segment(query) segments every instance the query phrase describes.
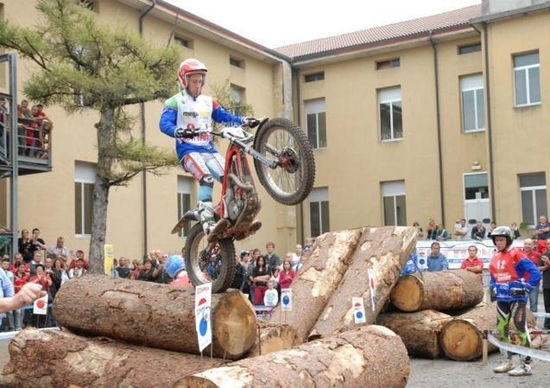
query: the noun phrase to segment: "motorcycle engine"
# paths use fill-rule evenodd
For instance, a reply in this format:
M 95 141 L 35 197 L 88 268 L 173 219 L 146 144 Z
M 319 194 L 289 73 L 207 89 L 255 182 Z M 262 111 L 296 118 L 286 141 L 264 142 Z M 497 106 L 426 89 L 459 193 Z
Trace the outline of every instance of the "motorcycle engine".
M 226 193 L 226 206 L 228 217 L 231 221 L 235 222 L 239 216 L 242 210 L 245 202 L 241 199 L 236 199 L 234 196 L 233 191 L 230 187 Z

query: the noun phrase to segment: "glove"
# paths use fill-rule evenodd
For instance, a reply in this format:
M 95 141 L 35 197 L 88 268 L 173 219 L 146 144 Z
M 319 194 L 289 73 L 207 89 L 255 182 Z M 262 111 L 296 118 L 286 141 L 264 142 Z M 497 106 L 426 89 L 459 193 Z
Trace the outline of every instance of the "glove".
M 490 290 L 490 299 L 492 302 L 496 301 L 497 297 L 497 292 L 495 287 L 491 287 Z
M 180 138 L 192 138 L 196 136 L 196 135 L 192 129 L 186 128 L 177 128 L 175 132 L 175 137 Z
M 530 284 L 523 282 L 519 281 L 515 281 L 510 283 L 510 295 L 513 296 L 522 296 L 530 292 L 533 288 Z
M 259 122 L 260 121 L 255 118 L 251 117 L 244 117 L 243 119 L 242 126 L 252 128 L 258 126 Z

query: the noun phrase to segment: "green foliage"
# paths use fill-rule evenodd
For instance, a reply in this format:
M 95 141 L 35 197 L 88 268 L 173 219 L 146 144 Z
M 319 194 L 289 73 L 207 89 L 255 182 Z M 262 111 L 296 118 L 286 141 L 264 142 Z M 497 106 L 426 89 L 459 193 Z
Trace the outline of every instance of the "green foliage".
M 213 95 L 225 109 L 235 114 L 242 116 L 253 116 L 254 113 L 252 105 L 243 103 L 235 98 L 231 86 L 230 82 L 227 78 L 222 84 L 211 84 L 210 87 L 213 93 Z
M 13 25 L 7 20 L 0 20 L 0 47 L 16 50 L 22 57 L 32 60 L 38 67 L 38 71 L 34 73 L 24 87 L 24 92 L 29 99 L 46 105 L 58 104 L 68 111 L 94 110 L 102 114 L 108 111 L 116 111 L 112 122 L 96 124 L 97 131 L 108 131 L 109 144 L 99 144 L 98 157 L 108 156 L 114 163 L 106 163 L 107 170 L 98 172 L 106 180 L 105 185 L 123 185 L 140 171 L 147 170 L 154 171 L 163 165 L 173 166 L 175 158 L 171 152 L 169 156 L 158 148 L 144 145 L 129 136 L 134 120 L 124 112 L 124 106 L 169 97 L 177 92 L 176 71 L 180 61 L 178 48 L 172 47 L 155 47 L 136 33 L 120 27 L 113 30 L 112 25 L 102 25 L 95 18 L 96 14 L 79 5 L 73 0 L 38 0 L 37 8 L 41 15 L 36 26 L 32 28 Z

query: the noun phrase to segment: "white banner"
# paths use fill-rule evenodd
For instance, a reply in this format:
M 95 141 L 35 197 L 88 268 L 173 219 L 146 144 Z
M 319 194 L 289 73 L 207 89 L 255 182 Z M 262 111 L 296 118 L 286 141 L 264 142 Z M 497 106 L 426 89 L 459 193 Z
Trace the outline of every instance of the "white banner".
M 34 301 L 33 310 L 33 314 L 44 315 L 48 314 L 47 313 L 48 297 L 47 293 L 45 296 L 38 299 Z
M 364 306 L 364 302 L 362 297 L 352 297 L 352 302 L 354 317 L 354 321 L 356 324 L 361 323 L 366 323 L 366 319 Z
M 197 337 L 198 339 L 199 351 L 202 352 L 206 347 L 212 343 L 211 316 L 211 291 L 212 293 L 211 283 L 205 283 L 207 284 L 200 285 L 195 288 L 195 316 Z
M 292 311 L 292 289 L 288 288 L 284 288 L 286 289 L 281 289 L 281 310 L 284 311 Z

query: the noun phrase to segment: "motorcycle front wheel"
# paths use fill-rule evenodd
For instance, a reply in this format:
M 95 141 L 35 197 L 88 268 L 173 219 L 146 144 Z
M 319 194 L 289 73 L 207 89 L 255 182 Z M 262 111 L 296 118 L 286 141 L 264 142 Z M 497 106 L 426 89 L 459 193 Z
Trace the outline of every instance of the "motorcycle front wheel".
M 193 225 L 189 233 L 185 247 L 185 254 L 184 258 L 186 266 L 186 271 L 191 282 L 195 286 L 210 282 L 212 283 L 212 293 L 221 293 L 231 286 L 234 277 L 236 264 L 235 259 L 235 249 L 232 239 L 221 239 L 213 244 L 208 242 L 206 236 L 200 223 Z
M 261 127 L 254 141 L 254 149 L 270 161 L 277 161 L 277 167 L 273 168 L 256 159 L 254 161 L 256 171 L 260 182 L 270 196 L 278 202 L 287 205 L 294 205 L 300 203 L 310 194 L 315 178 L 315 162 L 312 148 L 306 135 L 296 124 L 289 120 L 281 118 L 276 118 L 268 121 Z

